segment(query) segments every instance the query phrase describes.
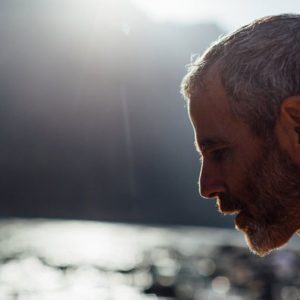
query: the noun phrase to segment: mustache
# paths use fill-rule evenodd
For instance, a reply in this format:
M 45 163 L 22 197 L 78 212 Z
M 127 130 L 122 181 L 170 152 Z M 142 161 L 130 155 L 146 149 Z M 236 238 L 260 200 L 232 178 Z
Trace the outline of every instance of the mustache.
M 221 193 L 217 196 L 217 200 L 219 211 L 222 213 L 231 213 L 239 211 L 243 209 L 243 207 L 242 202 L 238 199 L 234 197 L 228 193 Z

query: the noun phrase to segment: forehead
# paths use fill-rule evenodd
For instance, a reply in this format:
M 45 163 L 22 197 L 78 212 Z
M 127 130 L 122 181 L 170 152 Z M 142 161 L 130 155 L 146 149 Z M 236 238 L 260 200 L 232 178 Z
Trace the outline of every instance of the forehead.
M 204 141 L 214 141 L 222 143 L 225 142 L 231 142 L 238 139 L 241 141 L 252 135 L 250 132 L 249 127 L 243 122 L 235 117 L 231 109 L 230 101 L 220 81 L 217 76 L 209 76 L 205 83 L 204 88 L 198 91 L 190 98 L 189 105 L 189 112 L 191 120 L 195 130 L 195 135 L 199 145 Z
M 210 128 L 211 129 L 215 130 L 219 128 L 221 130 L 225 124 L 222 123 L 230 124 L 236 120 L 231 110 L 230 103 L 225 91 L 217 77 L 213 78 L 209 77 L 205 82 L 202 88 L 196 91 L 191 97 L 189 101 L 189 112 L 191 120 L 194 126 L 197 130 L 210 132 Z

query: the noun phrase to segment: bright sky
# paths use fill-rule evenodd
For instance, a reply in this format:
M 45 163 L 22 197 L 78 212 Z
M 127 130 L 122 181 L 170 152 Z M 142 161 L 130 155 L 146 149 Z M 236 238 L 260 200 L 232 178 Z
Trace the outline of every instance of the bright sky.
M 131 0 L 140 7 L 153 19 L 160 21 L 193 22 L 214 21 L 218 23 L 226 29 L 231 31 L 257 18 L 268 15 L 284 13 L 300 13 L 300 0 L 227 0 L 220 1 L 222 0 Z

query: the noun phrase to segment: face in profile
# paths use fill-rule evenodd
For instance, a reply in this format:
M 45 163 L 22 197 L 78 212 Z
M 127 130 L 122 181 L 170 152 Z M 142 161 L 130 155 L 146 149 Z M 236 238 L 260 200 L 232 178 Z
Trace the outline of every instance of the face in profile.
M 281 149 L 275 135 L 265 139 L 257 137 L 251 130 L 248 125 L 234 117 L 231 111 L 229 101 L 222 87 L 214 83 L 208 85 L 208 89 L 196 95 L 190 99 L 189 108 L 190 116 L 195 132 L 196 144 L 202 158 L 202 163 L 199 182 L 201 195 L 206 198 L 216 199 L 219 211 L 224 214 L 236 214 L 236 228 L 244 233 L 248 244 L 251 250 L 258 255 L 263 256 L 287 243 L 290 238 L 300 227 L 300 171 L 298 166 L 293 163 L 288 154 Z

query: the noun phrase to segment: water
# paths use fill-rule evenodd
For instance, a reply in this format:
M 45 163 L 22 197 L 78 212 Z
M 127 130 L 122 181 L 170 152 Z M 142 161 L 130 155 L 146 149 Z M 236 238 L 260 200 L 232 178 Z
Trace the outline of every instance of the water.
M 297 251 L 299 244 L 298 240 L 293 241 L 287 249 L 273 254 L 266 258 L 258 258 L 249 252 L 241 234 L 230 230 L 184 227 L 157 227 L 82 221 L 23 220 L 2 220 L 0 224 L 0 300 L 16 300 L 59 300 L 70 299 L 91 300 L 180 299 L 184 300 L 253 299 L 263 299 L 288 300 L 299 299 L 300 273 L 300 255 Z

